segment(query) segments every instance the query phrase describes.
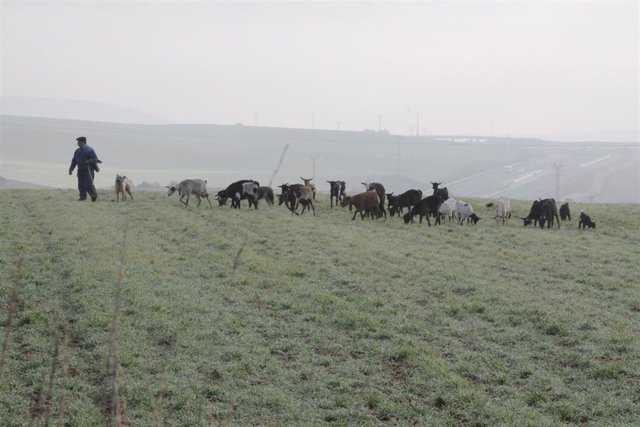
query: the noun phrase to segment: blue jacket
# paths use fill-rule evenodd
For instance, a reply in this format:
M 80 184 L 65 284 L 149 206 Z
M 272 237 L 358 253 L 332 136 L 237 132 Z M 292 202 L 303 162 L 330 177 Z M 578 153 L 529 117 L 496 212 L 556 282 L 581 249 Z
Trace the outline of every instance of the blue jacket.
M 98 157 L 94 150 L 90 146 L 86 145 L 82 148 L 77 148 L 74 153 L 69 170 L 71 173 L 78 165 L 78 175 L 87 173 L 87 166 L 85 166 L 85 162 L 93 170 L 98 162 Z

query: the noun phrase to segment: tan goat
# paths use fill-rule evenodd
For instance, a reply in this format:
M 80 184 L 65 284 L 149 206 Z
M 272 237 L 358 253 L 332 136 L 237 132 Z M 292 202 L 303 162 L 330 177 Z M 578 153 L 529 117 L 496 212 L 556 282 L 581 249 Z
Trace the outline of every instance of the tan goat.
M 307 178 L 300 177 L 303 181 L 305 186 L 309 187 L 312 191 L 313 200 L 315 201 L 316 192 L 316 188 L 314 183 L 310 182 L 315 178 L 305 179 Z

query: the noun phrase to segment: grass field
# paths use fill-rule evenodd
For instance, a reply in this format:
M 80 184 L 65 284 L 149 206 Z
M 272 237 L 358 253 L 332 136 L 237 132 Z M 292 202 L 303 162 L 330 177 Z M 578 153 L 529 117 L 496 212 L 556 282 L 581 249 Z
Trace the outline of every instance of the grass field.
M 184 206 L 162 193 L 136 193 L 132 202 L 118 203 L 104 190 L 98 203 L 76 203 L 77 192 L 65 190 L 0 191 L 0 426 L 17 425 L 243 425 L 394 424 L 407 425 L 640 425 L 640 205 L 572 205 L 574 218 L 583 207 L 597 223 L 597 230 L 578 231 L 576 218 L 558 230 L 523 228 L 520 219 L 498 228 L 484 200 L 471 200 L 482 219 L 476 226 L 403 224 L 397 217 L 379 221 L 352 221 L 344 208 L 330 210 L 327 195 L 319 195 L 317 216 L 291 216 L 283 207 L 233 210 L 226 207 Z M 530 201 L 512 201 L 516 217 L 527 212 Z

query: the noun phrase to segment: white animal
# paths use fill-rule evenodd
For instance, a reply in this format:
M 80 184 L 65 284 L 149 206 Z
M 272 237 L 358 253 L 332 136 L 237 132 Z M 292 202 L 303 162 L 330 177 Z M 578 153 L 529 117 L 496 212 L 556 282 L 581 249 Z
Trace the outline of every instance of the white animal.
M 188 206 L 189 199 L 192 194 L 197 198 L 197 206 L 199 206 L 201 202 L 201 197 L 206 198 L 212 208 L 212 206 L 206 187 L 207 181 L 199 179 L 189 179 L 181 181 L 177 186 L 166 186 L 169 189 L 168 196 L 170 196 L 177 191 L 180 197 L 179 201 Z
M 242 188 L 243 194 L 237 199 L 240 200 L 243 196 L 248 199 L 249 207 L 253 204 L 257 210 L 258 206 L 259 183 L 255 181 L 250 181 L 242 184 Z M 239 207 L 239 200 L 238 205 Z
M 465 221 L 468 223 L 471 221 L 475 224 L 481 219 L 475 214 L 471 205 L 466 203 L 462 201 L 458 201 L 456 204 L 456 215 L 461 226 Z
M 450 197 L 445 201 L 442 204 L 439 210 L 442 216 L 446 218 L 449 218 L 450 222 L 456 220 L 456 202 L 457 202 L 455 198 Z
M 510 199 L 505 196 L 499 198 L 496 202 L 496 217 L 495 217 L 497 225 L 508 225 L 508 220 L 511 216 L 511 212 Z

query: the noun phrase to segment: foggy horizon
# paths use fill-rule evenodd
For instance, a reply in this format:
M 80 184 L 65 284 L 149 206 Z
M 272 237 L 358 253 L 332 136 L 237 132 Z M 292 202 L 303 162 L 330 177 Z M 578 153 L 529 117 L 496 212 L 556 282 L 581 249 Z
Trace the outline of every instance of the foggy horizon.
M 638 4 L 634 2 L 462 2 L 376 3 L 330 2 L 296 3 L 266 2 L 5 2 L 0 3 L 2 54 L 0 80 L 0 95 L 4 98 L 32 98 L 85 101 L 116 106 L 175 123 L 193 123 L 355 131 L 382 129 L 396 135 L 485 135 L 571 140 L 573 135 L 601 135 L 602 140 L 638 140 L 638 50 Z

